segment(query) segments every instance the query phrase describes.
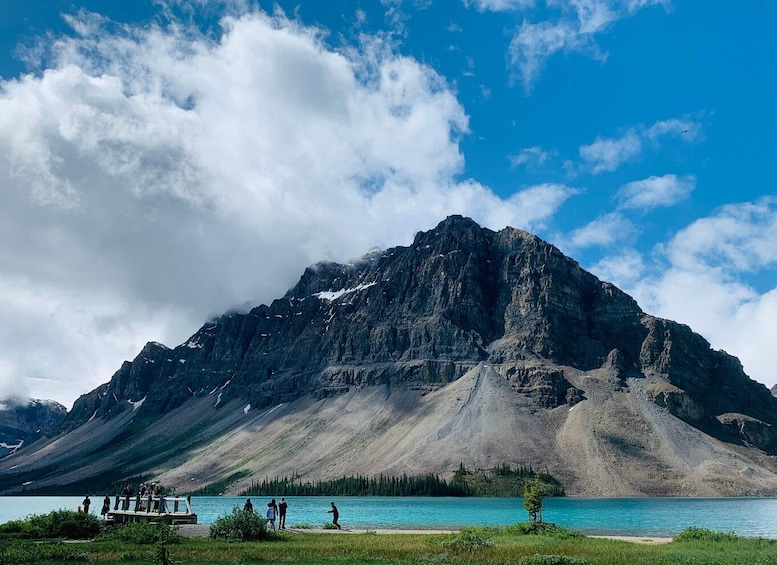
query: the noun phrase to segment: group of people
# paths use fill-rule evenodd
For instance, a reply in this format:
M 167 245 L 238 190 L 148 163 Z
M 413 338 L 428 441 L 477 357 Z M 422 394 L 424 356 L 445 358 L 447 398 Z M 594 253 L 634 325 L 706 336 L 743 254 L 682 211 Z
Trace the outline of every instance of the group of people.
M 118 511 L 121 504 L 121 511 L 130 511 L 131 501 L 134 492 L 135 496 L 133 511 L 137 512 L 141 511 L 150 512 L 154 511 L 163 512 L 167 512 L 164 496 L 164 490 L 162 486 L 156 483 L 142 483 L 136 494 L 132 484 L 127 484 L 120 494 L 116 494 L 113 509 Z M 103 518 L 111 511 L 111 499 L 107 494 L 103 500 L 102 507 L 100 513 Z M 87 494 L 79 507 L 79 511 L 88 513 L 92 502 Z
M 276 529 L 275 522 L 276 518 L 279 520 L 278 529 L 286 529 L 286 517 L 288 505 L 283 496 L 278 504 L 274 498 L 268 504 L 265 513 L 267 520 L 274 531 Z M 338 529 L 342 529 L 339 523 L 339 512 L 334 502 L 331 502 L 331 509 L 326 512 L 333 514 L 332 522 Z M 254 512 L 253 504 L 250 498 L 245 501 L 244 512 Z
M 134 507 L 132 511 L 137 512 L 141 511 L 150 512 L 155 511 L 162 512 L 166 512 L 166 507 L 164 497 L 164 489 L 160 484 L 151 482 L 143 482 L 139 487 L 136 494 L 132 484 L 128 484 L 115 499 L 114 510 L 118 510 L 121 501 L 121 510 L 125 511 L 129 511 L 131 505 L 130 501 L 135 493 Z M 107 513 L 110 509 L 110 501 L 107 496 L 104 501 L 103 508 Z
M 286 517 L 288 505 L 284 498 L 282 496 L 280 503 L 276 503 L 276 499 L 272 499 L 268 504 L 265 514 L 272 528 L 275 529 L 275 523 L 276 517 L 279 521 L 278 526 L 279 529 L 286 529 Z M 244 506 L 244 511 L 249 512 L 254 512 L 253 505 L 250 498 L 248 498 Z

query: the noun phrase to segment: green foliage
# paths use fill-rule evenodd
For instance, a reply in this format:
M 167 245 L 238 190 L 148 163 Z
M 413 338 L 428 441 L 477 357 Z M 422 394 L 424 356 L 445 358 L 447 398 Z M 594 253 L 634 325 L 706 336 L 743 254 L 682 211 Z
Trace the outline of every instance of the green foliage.
M 581 539 L 585 537 L 580 533 L 552 523 L 534 521 L 519 523 L 505 527 L 505 532 L 510 535 L 543 535 L 558 539 Z
M 0 525 L 0 536 L 7 538 L 32 539 L 52 539 L 56 538 L 75 539 L 90 539 L 96 537 L 100 532 L 100 524 L 98 518 L 92 514 L 67 510 L 58 510 L 42 515 L 33 515 L 23 520 L 17 520 Z
M 220 517 L 211 525 L 210 532 L 210 538 L 225 539 L 231 541 L 238 542 L 258 540 L 263 540 L 268 537 L 267 520 L 253 512 L 247 512 L 235 506 L 230 515 Z
M 158 543 L 171 544 L 175 544 L 180 543 L 181 538 L 177 531 L 177 529 L 164 523 L 137 522 L 117 526 L 114 535 L 117 539 L 127 542 L 137 544 L 154 544 Z
M 534 471 L 530 466 L 520 466 L 514 470 L 509 464 L 503 464 L 495 468 L 474 470 L 465 468 L 462 463 L 453 476 L 451 483 L 465 490 L 469 494 L 475 496 L 522 497 L 526 485 L 538 477 L 545 485 L 545 494 L 549 496 L 565 496 L 563 485 L 556 478 L 549 474 Z
M 56 543 L 40 543 L 22 542 L 24 543 L 6 544 L 0 545 L 0 565 L 37 565 L 48 561 L 67 562 L 85 562 L 89 560 L 89 556 L 83 549 L 72 544 Z
M 563 555 L 546 555 L 536 554 L 531 556 L 525 557 L 519 561 L 520 565 L 586 565 L 586 560 L 580 557 Z
M 489 470 L 468 470 L 461 464 L 449 481 L 432 474 L 413 476 L 389 476 L 381 474 L 377 477 L 353 476 L 324 481 L 304 482 L 297 476 L 269 479 L 258 482 L 252 481 L 251 486 L 240 494 L 244 496 L 500 496 L 506 497 L 522 496 L 526 484 L 538 477 L 544 485 L 544 494 L 552 496 L 564 496 L 564 489 L 560 482 L 549 474 L 535 472 L 529 467 L 512 468 L 505 464 Z M 220 482 L 209 486 L 196 494 L 219 494 L 225 486 L 245 475 L 235 474 Z
M 461 530 L 453 539 L 442 542 L 444 546 L 460 551 L 475 551 L 485 547 L 490 547 L 495 545 L 490 536 L 499 531 L 494 529 L 469 527 Z
M 334 530 L 338 529 L 336 525 L 334 523 L 328 522 L 324 522 L 321 527 L 326 530 Z
M 732 532 L 720 532 L 698 527 L 689 527 L 676 536 L 673 540 L 682 542 L 687 541 L 699 541 L 722 542 L 728 542 L 738 539 L 738 536 Z
M 184 539 L 163 555 L 157 545 L 137 545 L 108 535 L 87 543 L 34 542 L 30 540 L 8 539 L 0 541 L 0 565 L 46 565 L 87 562 L 101 565 L 140 563 L 147 565 L 164 563 L 208 565 L 227 565 L 255 563 L 293 563 L 301 565 L 357 565 L 470 564 L 474 565 L 563 563 L 567 564 L 648 565 L 728 565 L 732 564 L 777 565 L 777 540 L 752 539 L 744 537 L 713 543 L 702 541 L 676 542 L 658 545 L 640 544 L 601 538 L 555 539 L 547 535 L 509 535 L 521 527 L 477 528 L 460 537 L 447 534 L 353 535 L 332 535 L 304 532 L 269 537 L 278 543 L 235 543 L 218 539 Z M 441 542 L 457 538 L 457 542 L 446 547 Z M 495 541 L 493 548 L 483 542 Z
M 523 505 L 529 514 L 533 521 L 542 521 L 542 515 L 541 517 L 543 499 L 545 495 L 545 485 L 539 476 L 535 476 L 531 482 L 527 482 L 524 487 L 524 496 Z

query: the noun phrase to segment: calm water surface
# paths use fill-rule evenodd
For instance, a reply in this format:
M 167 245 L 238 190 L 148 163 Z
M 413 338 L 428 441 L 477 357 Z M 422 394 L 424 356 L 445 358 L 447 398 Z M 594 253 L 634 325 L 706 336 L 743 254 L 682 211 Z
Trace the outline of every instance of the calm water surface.
M 743 536 L 777 539 L 777 498 L 639 498 L 615 499 L 547 498 L 544 502 L 544 520 L 588 534 L 634 535 L 641 536 L 672 536 L 691 526 L 736 533 Z M 289 507 L 287 522 L 289 526 L 303 524 L 316 527 L 331 520 L 329 501 L 334 500 L 340 512 L 340 522 L 345 528 L 454 529 L 470 525 L 487 526 L 502 526 L 528 520 L 521 499 L 504 498 L 342 497 L 287 497 Z M 61 508 L 76 509 L 84 497 L 38 497 L 0 497 L 0 523 Z M 242 507 L 246 497 L 193 497 L 192 505 L 201 523 L 212 523 L 217 517 L 230 513 L 234 506 Z M 253 497 L 254 508 L 260 513 L 271 498 L 267 497 Z M 100 511 L 102 496 L 92 496 L 92 512 Z

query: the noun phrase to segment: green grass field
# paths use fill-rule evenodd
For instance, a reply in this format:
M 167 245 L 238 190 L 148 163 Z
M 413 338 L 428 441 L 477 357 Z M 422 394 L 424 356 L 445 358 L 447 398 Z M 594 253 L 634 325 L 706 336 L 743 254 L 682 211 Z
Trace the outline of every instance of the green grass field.
M 279 533 L 262 542 L 231 542 L 209 539 L 181 539 L 162 548 L 158 543 L 138 543 L 110 535 L 93 541 L 70 543 L 4 539 L 0 547 L 0 564 L 93 563 L 122 563 L 145 564 L 161 563 L 212 564 L 290 563 L 332 565 L 349 564 L 413 564 L 462 563 L 546 565 L 613 564 L 749 564 L 777 564 L 777 540 L 738 538 L 732 535 L 698 531 L 665 545 L 643 545 L 620 541 L 589 538 L 564 531 L 548 535 L 523 535 L 514 527 L 501 528 L 470 528 L 456 534 L 379 534 Z

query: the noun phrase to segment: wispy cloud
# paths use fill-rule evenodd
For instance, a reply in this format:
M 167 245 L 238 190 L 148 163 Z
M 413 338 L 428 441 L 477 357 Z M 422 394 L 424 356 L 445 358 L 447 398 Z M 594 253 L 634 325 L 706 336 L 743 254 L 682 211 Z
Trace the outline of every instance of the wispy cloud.
M 522 10 L 526 8 L 530 8 L 535 6 L 536 2 L 535 0 L 463 0 L 464 5 L 468 7 L 473 7 L 482 12 L 489 11 L 501 12 Z
M 689 175 L 678 177 L 673 174 L 661 176 L 652 176 L 646 179 L 629 183 L 620 188 L 616 197 L 620 202 L 620 209 L 631 209 L 650 210 L 655 208 L 671 206 L 687 198 L 695 188 L 696 182 L 695 176 Z
M 609 255 L 599 261 L 589 269 L 593 274 L 597 275 L 600 279 L 614 283 L 622 288 L 628 288 L 641 281 L 646 268 L 643 256 L 636 250 L 627 247 L 614 255 Z
M 645 7 L 660 5 L 669 10 L 669 0 L 561 0 L 545 0 L 545 10 L 538 12 L 545 14 L 546 19 L 535 21 L 525 19 L 512 38 L 508 51 L 508 63 L 517 70 L 526 91 L 529 92 L 550 58 L 558 52 L 580 52 L 602 61 L 606 60 L 607 54 L 601 51 L 596 41 L 596 35 L 604 32 L 621 19 L 629 17 Z M 465 5 L 481 11 L 511 12 L 536 14 L 537 3 L 533 0 L 464 0 Z
M 657 122 L 650 127 L 640 126 L 629 128 L 620 137 L 612 138 L 605 138 L 597 137 L 593 143 L 579 147 L 579 155 L 593 174 L 597 174 L 616 170 L 620 165 L 636 158 L 642 153 L 646 141 L 657 143 L 663 136 L 674 136 L 688 142 L 696 140 L 701 137 L 701 124 L 695 120 L 687 119 L 671 119 Z
M 522 166 L 529 168 L 530 170 L 538 167 L 542 165 L 553 156 L 553 152 L 545 151 L 539 146 L 535 146 L 523 149 L 516 155 L 509 155 L 508 157 L 511 167 L 516 168 Z
M 629 131 L 623 137 L 607 139 L 597 138 L 592 144 L 580 147 L 579 154 L 584 161 L 592 165 L 592 173 L 597 174 L 606 171 L 614 171 L 624 162 L 628 161 L 640 154 L 642 149 L 642 142 L 639 136 L 633 131 Z
M 608 247 L 617 243 L 622 244 L 630 239 L 636 231 L 633 224 L 621 214 L 615 212 L 603 215 L 571 233 L 565 245 L 575 250 L 591 247 Z

